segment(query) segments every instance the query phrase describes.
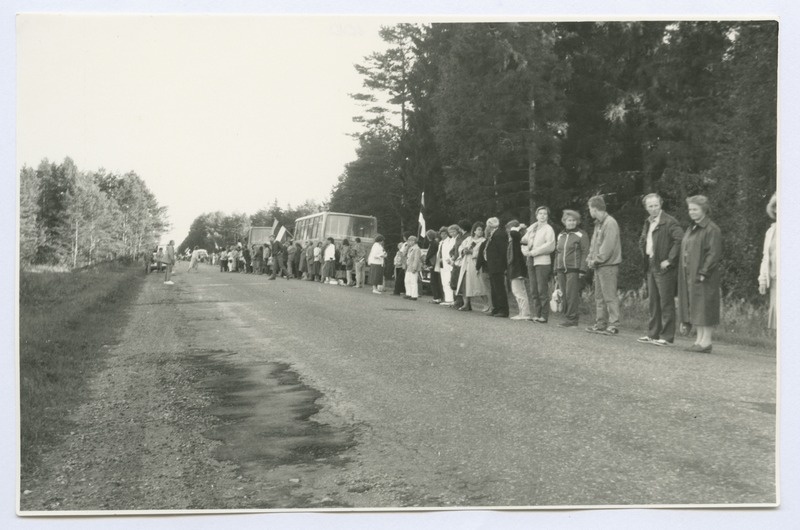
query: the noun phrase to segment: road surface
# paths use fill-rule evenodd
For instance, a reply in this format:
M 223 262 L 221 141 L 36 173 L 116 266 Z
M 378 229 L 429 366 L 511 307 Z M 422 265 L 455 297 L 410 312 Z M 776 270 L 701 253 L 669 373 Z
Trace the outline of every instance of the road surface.
M 555 326 L 491 318 L 480 312 L 463 313 L 430 304 L 359 289 L 230 273 L 202 265 L 199 274 L 179 273 L 173 286 L 164 286 L 158 274 L 147 278 L 120 343 L 110 348 L 107 366 L 92 383 L 92 401 L 75 413 L 77 429 L 45 462 L 48 473 L 29 485 L 21 500 L 23 510 L 140 510 L 267 508 L 488 507 L 775 503 L 776 353 L 716 343 L 710 356 L 637 343 L 632 331 L 612 338 Z

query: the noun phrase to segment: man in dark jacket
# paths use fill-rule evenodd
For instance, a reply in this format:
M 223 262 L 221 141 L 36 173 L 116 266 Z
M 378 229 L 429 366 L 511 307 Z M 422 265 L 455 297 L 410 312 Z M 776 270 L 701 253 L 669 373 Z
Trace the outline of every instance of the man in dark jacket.
M 285 275 L 287 279 L 289 279 L 288 272 L 287 274 L 284 261 L 285 257 L 285 250 L 283 245 L 278 241 L 274 235 L 270 235 L 269 238 L 271 246 L 273 259 L 272 272 L 271 276 L 267 279 L 274 280 L 279 270 L 281 276 Z
M 683 232 L 677 220 L 662 210 L 663 200 L 657 193 L 651 193 L 643 198 L 643 204 L 649 215 L 645 221 L 639 243 L 644 259 L 644 267 L 649 297 L 649 308 L 650 318 L 647 335 L 638 339 L 639 342 L 663 346 L 673 343 L 675 332 L 675 299 L 677 283 L 677 268 Z
M 486 268 L 489 275 L 493 310 L 492 316 L 507 318 L 509 314 L 508 298 L 506 288 L 505 274 L 508 263 L 507 257 L 508 241 L 508 235 L 505 230 L 499 229 L 499 220 L 494 217 L 487 220 L 486 226 L 487 232 L 487 241 L 484 252 L 484 258 L 486 262 Z

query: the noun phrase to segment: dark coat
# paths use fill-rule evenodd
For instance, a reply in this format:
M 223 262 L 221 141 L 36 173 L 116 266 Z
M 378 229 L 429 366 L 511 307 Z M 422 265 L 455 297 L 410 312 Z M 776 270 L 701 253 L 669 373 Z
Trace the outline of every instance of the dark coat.
M 488 273 L 487 262 L 484 256 L 484 251 L 487 243 L 487 239 L 484 239 L 479 246 L 477 250 L 476 265 L 476 269 L 485 273 Z
M 720 288 L 721 274 L 720 265 L 722 253 L 722 237 L 719 227 L 706 217 L 698 223 L 694 223 L 686 230 L 681 245 L 678 275 L 678 317 L 680 322 L 700 326 L 714 326 L 720 323 Z M 699 281 L 702 274 L 704 281 Z
M 429 246 L 425 255 L 424 261 L 424 265 L 431 268 L 435 266 L 435 262 L 439 247 L 440 242 L 436 239 L 432 240 L 434 241 L 429 241 Z
M 504 273 L 507 268 L 507 258 L 508 236 L 506 232 L 501 228 L 497 228 L 488 240 L 485 250 L 486 265 L 486 271 L 490 274 L 495 274 Z
M 660 263 L 667 259 L 670 263 L 668 270 L 674 269 L 678 267 L 678 258 L 680 251 L 681 243 L 683 236 L 683 231 L 678 222 L 675 218 L 662 211 L 658 224 L 655 228 L 652 236 L 655 261 L 660 271 Z M 640 237 L 639 244 L 640 250 L 644 258 L 643 263 L 645 274 L 649 266 L 649 260 L 646 254 L 646 246 L 647 236 L 650 226 L 649 219 L 645 219 L 643 229 Z
M 507 253 L 507 273 L 509 279 L 513 279 L 523 277 L 527 278 L 527 266 L 525 257 L 522 253 L 521 246 L 521 241 L 523 234 L 518 230 L 512 230 L 509 234 Z

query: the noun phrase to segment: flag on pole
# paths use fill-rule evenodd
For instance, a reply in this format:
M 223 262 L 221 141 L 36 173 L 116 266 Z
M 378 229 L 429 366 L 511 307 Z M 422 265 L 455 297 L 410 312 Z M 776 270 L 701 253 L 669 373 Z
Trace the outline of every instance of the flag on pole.
M 424 238 L 426 231 L 426 222 L 423 213 L 425 207 L 424 194 L 423 190 L 421 197 L 421 204 L 419 216 L 418 220 L 420 227 L 420 236 Z

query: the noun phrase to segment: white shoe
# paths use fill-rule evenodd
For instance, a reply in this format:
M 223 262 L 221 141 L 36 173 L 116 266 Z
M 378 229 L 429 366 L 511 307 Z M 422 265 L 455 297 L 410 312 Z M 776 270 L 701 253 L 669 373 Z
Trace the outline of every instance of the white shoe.
M 169 285 L 174 285 L 174 282 L 172 281 L 165 281 L 164 284 Z
M 530 317 L 528 316 L 521 315 L 517 315 L 515 316 L 510 318 L 510 320 L 530 320 Z

